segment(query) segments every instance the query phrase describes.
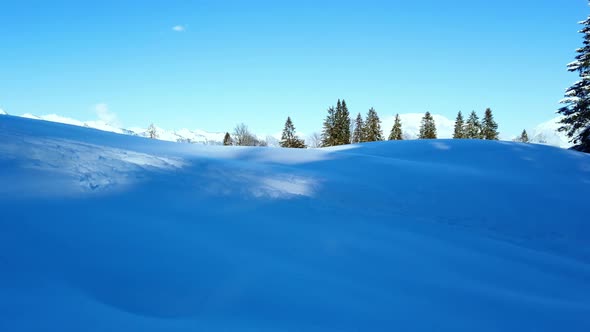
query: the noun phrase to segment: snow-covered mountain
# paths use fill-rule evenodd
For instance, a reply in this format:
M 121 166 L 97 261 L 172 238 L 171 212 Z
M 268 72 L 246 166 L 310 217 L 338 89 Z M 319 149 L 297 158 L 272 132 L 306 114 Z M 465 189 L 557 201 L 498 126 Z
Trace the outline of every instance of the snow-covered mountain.
M 185 129 L 175 130 L 167 130 L 155 125 L 157 137 L 160 140 L 175 142 L 194 143 L 212 145 L 218 145 L 222 144 L 225 133 L 219 132 L 208 132 L 200 129 L 194 130 Z M 136 135 L 144 137 L 148 137 L 147 129 L 137 127 L 133 127 L 128 129 L 128 130 Z
M 562 125 L 558 123 L 563 117 L 559 116 L 552 119 L 542 123 L 538 125 L 529 131 L 528 134 L 531 142 L 536 143 L 545 144 L 565 148 L 569 148 L 574 145 L 568 141 L 569 139 L 564 132 L 559 132 L 558 129 Z
M 83 121 L 61 116 L 56 114 L 41 115 L 41 116 L 25 113 L 21 117 L 38 120 L 41 120 L 89 128 L 121 134 L 131 135 L 145 137 L 150 137 L 146 128 L 136 127 L 122 128 L 108 121 L 101 120 Z M 204 130 L 198 129 L 193 130 L 189 129 L 169 130 L 156 126 L 157 139 L 165 141 L 186 143 L 190 143 L 210 145 L 221 145 L 225 136 L 225 132 L 209 132 Z M 268 146 L 273 147 L 279 146 L 279 142 L 281 133 L 276 133 L 272 135 L 256 135 L 259 140 L 267 142 Z M 7 115 L 7 113 L 0 109 L 0 115 Z
M 35 115 L 28 113 L 22 115 L 22 117 L 31 119 L 48 121 L 53 122 L 62 123 L 71 125 L 91 128 L 103 131 L 114 132 L 114 133 L 131 135 L 138 134 L 129 130 L 117 127 L 113 125 L 101 120 L 85 121 L 81 121 L 74 119 L 65 117 L 55 114 L 51 114 L 40 116 Z
M 149 136 L 146 128 L 134 127 L 128 129 L 119 127 L 103 120 L 85 121 L 80 121 L 75 119 L 64 117 L 54 114 L 39 116 L 27 113 L 21 117 L 39 120 L 61 123 L 83 127 L 86 127 L 121 134 L 140 136 L 145 137 Z M 194 130 L 185 129 L 175 130 L 167 130 L 162 128 L 156 127 L 156 131 L 158 135 L 158 139 L 166 141 L 177 142 L 196 143 L 214 145 L 218 145 L 222 144 L 225 133 L 213 132 L 208 132 L 200 129 Z

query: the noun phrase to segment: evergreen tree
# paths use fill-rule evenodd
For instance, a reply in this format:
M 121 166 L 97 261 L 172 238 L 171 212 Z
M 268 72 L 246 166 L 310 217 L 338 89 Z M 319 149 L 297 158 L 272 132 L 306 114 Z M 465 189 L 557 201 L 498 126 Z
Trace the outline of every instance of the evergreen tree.
M 464 138 L 473 139 L 477 139 L 481 138 L 481 125 L 479 121 L 479 119 L 475 111 L 472 111 L 466 123 L 464 131 Z
M 324 121 L 322 136 L 322 145 L 323 147 L 347 144 L 351 144 L 351 123 L 348 110 L 345 101 L 338 100 L 336 108 L 332 107 L 328 108 L 328 115 Z
M 456 121 L 455 121 L 453 138 L 456 139 L 460 139 L 465 138 L 464 121 L 461 110 L 459 111 L 457 115 Z
M 403 139 L 402 126 L 399 114 L 396 114 L 394 124 L 391 131 L 388 139 L 391 140 L 401 140 Z
M 565 91 L 565 97 L 561 102 L 564 106 L 557 111 L 565 117 L 560 121 L 563 126 L 558 130 L 565 132 L 572 143 L 580 145 L 576 149 L 583 151 L 590 152 L 590 17 L 579 23 L 584 26 L 579 32 L 584 35 L 583 47 L 577 49 L 577 53 L 576 60 L 568 65 L 569 72 L 578 72 L 580 79 Z
M 148 137 L 152 139 L 157 139 L 158 137 L 157 131 L 156 128 L 153 123 L 151 123 L 147 130 Z
M 492 112 L 490 108 L 487 108 L 485 111 L 484 118 L 482 122 L 482 126 L 481 133 L 482 138 L 488 140 L 498 140 L 498 136 L 499 134 L 497 130 L 498 129 L 498 125 L 497 124 L 493 118 Z
M 352 143 L 357 143 L 364 142 L 364 136 L 363 138 L 364 128 L 364 122 L 360 113 L 359 112 L 355 121 L 355 125 L 352 138 Z
M 347 106 L 343 99 L 341 103 L 338 99 L 335 117 L 335 145 L 339 145 L 350 144 L 351 140 L 351 136 L 350 129 L 351 123 Z
M 381 122 L 377 113 L 374 108 L 370 108 L 367 114 L 364 128 L 363 133 L 364 131 L 364 137 L 366 142 L 381 141 L 383 140 L 383 136 L 380 124 Z
M 419 134 L 419 138 L 422 139 L 436 139 L 437 137 L 437 133 L 434 119 L 430 113 L 431 112 L 426 112 L 422 120 Z
M 327 147 L 336 145 L 336 111 L 333 106 L 328 108 L 328 114 L 325 119 L 323 124 L 323 128 L 321 136 L 321 147 Z
M 286 148 L 306 148 L 303 140 L 298 138 L 295 134 L 295 128 L 290 117 L 288 117 L 285 124 L 280 143 L 280 146 Z
M 228 131 L 226 133 L 223 140 L 223 145 L 226 146 L 231 146 L 233 144 L 231 136 Z
M 525 143 L 530 143 L 529 138 L 527 133 L 526 130 L 523 130 L 523 131 L 520 136 L 520 137 L 517 138 L 517 141 Z

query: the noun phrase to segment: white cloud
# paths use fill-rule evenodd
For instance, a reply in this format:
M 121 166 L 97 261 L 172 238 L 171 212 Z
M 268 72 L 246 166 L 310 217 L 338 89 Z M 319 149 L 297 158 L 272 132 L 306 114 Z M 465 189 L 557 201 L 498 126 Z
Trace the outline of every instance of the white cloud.
M 178 32 L 182 32 L 186 30 L 185 26 L 179 25 L 175 25 L 177 26 L 172 27 L 172 30 Z
M 99 103 L 94 106 L 95 111 L 100 121 L 102 121 L 107 124 L 119 127 L 120 125 L 116 114 L 112 112 L 108 109 L 108 105 L 104 103 Z

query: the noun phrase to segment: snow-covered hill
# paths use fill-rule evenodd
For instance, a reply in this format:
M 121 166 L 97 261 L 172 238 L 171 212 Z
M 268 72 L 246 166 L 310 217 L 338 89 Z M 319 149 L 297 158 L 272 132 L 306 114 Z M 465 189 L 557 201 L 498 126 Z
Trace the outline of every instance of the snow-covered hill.
M 482 331 L 590 331 L 590 225 L 586 209 L 590 192 L 590 155 L 541 145 L 473 140 L 419 140 L 373 143 L 326 149 L 269 149 L 178 144 L 17 117 L 1 116 L 0 127 L 0 331 L 97 331 Z

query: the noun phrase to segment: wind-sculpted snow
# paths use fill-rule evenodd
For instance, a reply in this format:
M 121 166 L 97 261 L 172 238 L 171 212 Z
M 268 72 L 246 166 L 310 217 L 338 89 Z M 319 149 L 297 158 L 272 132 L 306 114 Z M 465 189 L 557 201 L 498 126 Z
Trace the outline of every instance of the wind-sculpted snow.
M 2 115 L 0 125 L 0 331 L 474 331 L 590 331 L 590 227 L 587 208 L 590 191 L 590 157 L 584 154 L 540 145 L 472 140 L 435 140 L 384 142 L 311 150 L 199 146 L 166 142 Z
M 31 187 L 22 187 L 18 194 L 25 195 L 74 195 L 86 192 L 107 190 L 127 185 L 139 180 L 143 172 L 151 170 L 162 170 L 179 168 L 183 166 L 183 161 L 176 158 L 169 158 L 131 151 L 105 147 L 68 140 L 37 138 L 24 138 L 20 141 L 10 143 L 10 137 L 5 137 L 0 133 L 3 142 L 0 144 L 1 160 L 17 162 L 21 170 L 35 174 L 39 177 L 37 182 L 30 181 L 25 178 L 19 183 L 14 183 L 18 186 L 31 185 Z M 4 190 L 8 193 L 16 189 L 10 186 L 0 188 L 0 192 Z

